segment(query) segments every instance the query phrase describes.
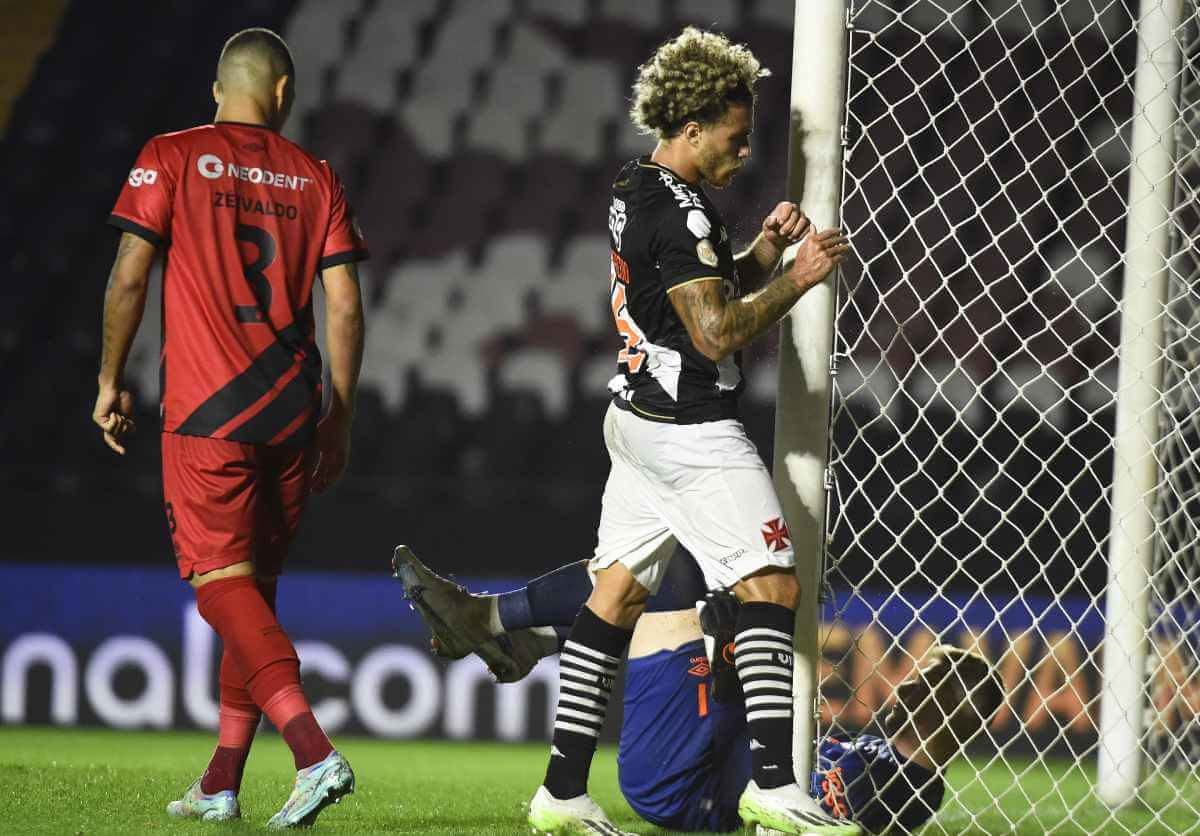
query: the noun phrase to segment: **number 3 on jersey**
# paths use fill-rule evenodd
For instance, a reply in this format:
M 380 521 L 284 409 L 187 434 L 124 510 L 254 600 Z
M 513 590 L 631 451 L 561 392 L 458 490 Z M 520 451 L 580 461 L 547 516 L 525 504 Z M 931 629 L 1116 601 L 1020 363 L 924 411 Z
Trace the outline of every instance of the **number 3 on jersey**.
M 236 240 L 254 245 L 258 251 L 254 261 L 243 265 L 243 272 L 256 301 L 255 305 L 235 305 L 235 316 L 239 323 L 263 323 L 268 321 L 273 294 L 269 280 L 263 271 L 274 261 L 276 253 L 276 244 L 273 237 L 265 229 L 245 224 L 238 224 L 235 231 Z
M 630 374 L 638 373 L 645 360 L 645 352 L 638 347 L 645 341 L 645 336 L 629 315 L 625 287 L 629 281 L 629 273 L 628 266 L 614 250 L 611 254 L 610 289 L 610 299 L 611 307 L 617 329 L 625 344 L 618 354 L 618 363 L 627 365 Z

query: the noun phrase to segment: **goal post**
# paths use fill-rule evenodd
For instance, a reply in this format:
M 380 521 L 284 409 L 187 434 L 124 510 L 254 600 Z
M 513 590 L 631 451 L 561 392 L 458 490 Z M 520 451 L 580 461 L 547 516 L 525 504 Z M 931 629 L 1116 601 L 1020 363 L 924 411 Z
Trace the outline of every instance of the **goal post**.
M 1146 691 L 1146 662 L 1149 639 L 1149 607 L 1156 521 L 1156 492 L 1161 473 L 1155 451 L 1159 438 L 1162 389 L 1163 341 L 1172 212 L 1175 198 L 1175 130 L 1180 54 L 1176 31 L 1181 19 L 1182 0 L 1141 0 L 1137 25 L 1138 34 L 1128 192 L 1121 315 L 1111 517 L 1102 669 L 1103 690 L 1100 711 L 1097 794 L 1108 806 L 1119 807 L 1134 801 L 1141 773 Z
M 1200 825 L 1200 11 L 1195 0 L 804 0 L 795 4 L 788 193 L 820 227 L 840 226 L 850 234 L 853 257 L 823 286 L 808 294 L 781 324 L 774 473 L 800 566 L 803 598 L 797 615 L 796 770 L 811 769 L 815 740 L 828 728 L 871 729 L 896 686 L 936 643 L 981 650 L 1004 680 L 1005 702 L 988 724 L 961 741 L 941 809 L 925 832 L 1183 833 Z M 817 685 L 805 678 L 801 658 L 817 666 Z
M 773 475 L 795 550 L 801 593 L 796 619 L 794 682 L 794 770 L 802 783 L 812 769 L 819 674 L 819 625 L 827 504 L 825 486 L 831 389 L 829 379 L 834 320 L 834 278 L 810 290 L 782 322 L 779 349 Z M 787 197 L 801 206 L 816 230 L 840 225 L 846 46 L 846 0 L 802 0 L 796 3 L 791 80 Z M 786 268 L 795 253 L 786 253 L 783 261 Z

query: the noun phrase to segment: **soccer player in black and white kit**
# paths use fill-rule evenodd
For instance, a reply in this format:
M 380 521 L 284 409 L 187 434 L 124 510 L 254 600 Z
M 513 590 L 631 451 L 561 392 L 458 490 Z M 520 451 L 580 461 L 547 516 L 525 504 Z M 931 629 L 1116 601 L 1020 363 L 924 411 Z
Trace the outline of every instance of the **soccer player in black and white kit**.
M 762 231 L 748 249 L 735 257 L 724 223 L 702 186 L 725 187 L 749 156 L 756 82 L 767 73 L 748 49 L 717 34 L 690 28 L 660 47 L 639 72 L 630 113 L 636 126 L 659 137 L 654 153 L 627 163 L 616 177 L 610 209 L 612 311 L 623 343 L 603 431 L 612 465 L 604 493 L 597 548 L 588 568 L 595 574 L 595 588 L 574 622 L 560 657 L 560 688 L 550 761 L 545 780 L 530 803 L 529 822 L 541 833 L 619 833 L 587 793 L 588 774 L 617 668 L 648 596 L 656 590 L 678 541 L 695 556 L 710 588 L 730 588 L 742 603 L 737 623 L 735 664 L 745 693 L 753 776 L 738 805 L 742 821 L 787 833 L 859 834 L 857 825 L 828 817 L 793 775 L 793 632 L 799 589 L 788 531 L 770 475 L 738 418 L 738 397 L 743 387 L 738 352 L 782 318 L 808 289 L 823 281 L 845 257 L 849 246 L 839 230 L 816 231 L 796 205 L 781 202 L 763 222 Z M 789 270 L 775 275 L 785 247 L 800 242 Z

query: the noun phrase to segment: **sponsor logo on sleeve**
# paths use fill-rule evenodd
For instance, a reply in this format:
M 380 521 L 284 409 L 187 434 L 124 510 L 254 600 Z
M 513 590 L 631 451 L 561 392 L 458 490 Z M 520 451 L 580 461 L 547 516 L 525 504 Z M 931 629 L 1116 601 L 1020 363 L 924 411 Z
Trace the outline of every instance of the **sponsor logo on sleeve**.
M 707 239 L 712 228 L 711 222 L 703 211 L 694 209 L 688 212 L 686 222 L 687 227 L 697 239 Z
M 131 187 L 137 188 L 143 185 L 152 185 L 156 183 L 158 174 L 157 170 L 147 168 L 139 167 L 133 169 L 128 176 L 128 182 Z
M 610 206 L 609 219 L 609 228 L 612 235 L 615 247 L 618 251 L 621 249 L 622 235 L 627 223 L 626 205 L 624 201 L 614 197 Z

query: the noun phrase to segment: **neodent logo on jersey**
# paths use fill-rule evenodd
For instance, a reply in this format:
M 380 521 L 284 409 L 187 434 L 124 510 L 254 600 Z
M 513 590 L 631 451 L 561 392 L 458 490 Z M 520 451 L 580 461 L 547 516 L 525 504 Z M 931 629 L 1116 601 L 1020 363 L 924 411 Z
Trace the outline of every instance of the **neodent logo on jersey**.
M 200 174 L 207 179 L 217 179 L 223 176 L 227 176 L 253 183 L 288 189 L 294 191 L 303 191 L 307 183 L 311 182 L 311 178 L 268 171 L 258 167 L 241 166 L 234 162 L 223 161 L 215 154 L 203 154 L 197 160 L 197 168 Z

